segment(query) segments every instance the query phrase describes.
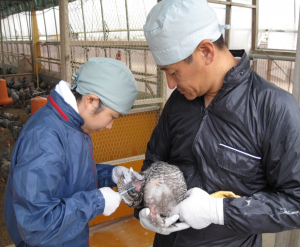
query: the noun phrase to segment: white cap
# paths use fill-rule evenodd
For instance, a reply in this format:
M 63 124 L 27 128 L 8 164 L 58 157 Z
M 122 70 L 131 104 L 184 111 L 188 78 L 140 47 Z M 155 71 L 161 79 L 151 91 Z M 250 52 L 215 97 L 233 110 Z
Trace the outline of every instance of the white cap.
M 211 40 L 213 43 L 222 35 L 216 14 L 212 8 L 208 5 L 207 0 L 163 0 L 154 6 L 147 17 L 146 23 L 143 28 L 146 39 L 155 61 L 159 65 L 169 65 L 183 60 L 192 54 L 201 41 L 205 39 Z

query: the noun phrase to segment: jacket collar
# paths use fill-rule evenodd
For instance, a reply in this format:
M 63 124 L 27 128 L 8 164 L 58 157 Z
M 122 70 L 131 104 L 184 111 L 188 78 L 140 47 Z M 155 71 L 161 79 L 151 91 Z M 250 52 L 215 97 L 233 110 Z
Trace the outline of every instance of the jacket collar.
M 67 124 L 71 126 L 81 130 L 80 128 L 84 123 L 84 121 L 80 115 L 74 110 L 72 106 L 65 102 L 63 98 L 54 90 L 52 90 L 48 98 L 47 106 L 54 110 L 55 114 L 63 121 Z
M 224 81 L 223 87 L 229 87 L 236 86 L 241 83 L 248 77 L 251 70 L 250 65 L 250 61 L 245 51 L 246 50 L 230 50 L 231 54 L 235 57 L 241 57 L 241 58 L 237 65 L 233 67 L 229 70 L 225 76 Z

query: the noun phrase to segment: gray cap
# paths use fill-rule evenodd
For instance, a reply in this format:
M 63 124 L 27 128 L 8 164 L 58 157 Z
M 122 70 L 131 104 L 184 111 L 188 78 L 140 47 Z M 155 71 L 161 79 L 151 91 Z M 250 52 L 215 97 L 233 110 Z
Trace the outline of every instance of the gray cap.
M 143 28 L 146 39 L 155 61 L 158 65 L 169 65 L 183 60 L 192 54 L 201 41 L 205 39 L 211 40 L 213 42 L 217 40 L 221 35 L 221 32 L 216 14 L 212 8 L 208 5 L 207 0 L 163 0 L 154 6 L 148 15 L 146 22 Z
M 135 79 L 128 67 L 123 63 L 115 59 L 100 57 L 95 57 L 90 59 L 80 67 L 77 73 L 73 73 L 73 78 L 74 80 L 72 88 L 76 88 L 77 92 L 83 95 L 93 94 L 97 96 L 104 105 L 122 114 L 127 114 L 134 103 L 138 93 L 138 91 Z

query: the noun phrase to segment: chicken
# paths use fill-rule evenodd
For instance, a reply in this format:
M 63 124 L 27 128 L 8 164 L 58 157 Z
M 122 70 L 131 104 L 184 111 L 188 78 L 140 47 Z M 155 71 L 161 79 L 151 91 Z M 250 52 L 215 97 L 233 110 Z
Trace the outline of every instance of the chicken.
M 0 118 L 0 126 L 4 128 L 8 128 L 8 126 L 10 122 L 8 119 L 4 119 Z
M 26 112 L 27 114 L 31 113 L 31 105 L 26 105 Z
M 144 180 L 136 180 L 135 176 L 131 175 L 131 181 L 127 183 L 123 177 L 121 177 L 117 184 L 117 190 L 121 193 L 131 188 L 128 192 L 122 195 L 123 200 L 129 207 L 138 208 L 147 207 L 151 210 L 148 218 L 152 225 L 161 229 L 164 227 L 164 218 L 171 216 L 172 209 L 183 200 L 186 198 L 187 186 L 183 174 L 176 166 L 163 162 L 154 162 L 148 169 L 139 173 L 144 176 Z M 217 198 L 227 198 L 229 197 L 236 198 L 241 197 L 230 191 L 219 191 L 210 195 Z
M 10 171 L 11 162 L 7 160 L 4 158 L 0 158 L 0 171 L 3 179 L 6 181 L 8 180 L 9 171 Z
M 10 142 L 8 141 L 6 141 L 2 152 L 0 154 L 0 158 L 3 158 L 9 161 L 10 159 Z
M 25 94 L 23 88 L 22 88 L 18 91 L 19 99 L 21 100 L 25 100 Z
M 27 82 L 26 86 L 27 84 L 27 88 L 29 88 L 30 92 L 31 97 L 32 96 L 36 89 L 34 83 L 32 82 Z
M 17 139 L 22 129 L 22 127 L 14 126 L 13 126 L 11 130 L 12 136 L 14 139 L 14 140 L 18 140 Z
M 11 97 L 13 98 L 13 102 L 12 103 L 14 104 L 18 102 L 19 100 L 19 96 L 17 91 L 13 89 L 11 89 L 10 93 L 11 91 Z
M 12 87 L 12 86 L 15 82 L 14 76 L 10 81 L 7 82 L 7 87 Z
M 118 182 L 118 191 L 122 192 L 134 186 L 134 189 L 129 191 L 122 196 L 124 202 L 129 206 L 137 208 L 142 207 L 147 207 L 150 209 L 150 213 L 148 217 L 149 220 L 155 227 L 164 228 L 164 218 L 171 216 L 171 212 L 174 207 L 185 198 L 185 195 L 187 191 L 187 187 L 185 179 L 178 167 L 162 162 L 154 162 L 147 170 L 140 172 L 144 177 L 143 181 L 139 180 L 134 180 L 134 176 L 132 176 L 133 180 L 126 184 L 123 177 Z
M 1 112 L 0 117 L 0 118 L 5 119 L 11 120 L 13 116 L 13 114 L 4 112 Z
M 40 83 L 39 86 L 41 89 L 46 89 L 47 86 L 45 82 L 44 81 Z
M 31 99 L 32 97 L 30 93 L 30 92 L 29 88 L 25 88 L 27 89 L 24 89 L 25 99 Z

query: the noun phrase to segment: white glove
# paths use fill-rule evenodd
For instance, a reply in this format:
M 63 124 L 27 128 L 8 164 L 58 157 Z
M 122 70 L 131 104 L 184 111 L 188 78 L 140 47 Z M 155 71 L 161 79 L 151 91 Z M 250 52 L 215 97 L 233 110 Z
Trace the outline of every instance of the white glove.
M 200 229 L 204 228 L 208 226 L 212 223 L 222 225 L 224 225 L 223 202 L 223 198 L 215 198 L 211 196 L 203 190 L 199 188 L 193 188 L 188 190 L 186 194 L 187 198 L 182 201 L 176 206 L 172 212 L 172 214 L 180 214 L 180 221 L 183 221 L 190 225 L 191 227 L 196 229 Z
M 184 223 L 177 223 L 173 225 L 172 224 L 176 222 L 178 220 L 179 216 L 178 214 L 174 215 L 170 216 L 172 217 L 165 218 L 165 225 L 163 229 L 161 230 L 158 228 L 152 225 L 148 218 L 148 216 L 150 213 L 150 209 L 148 208 L 143 208 L 139 213 L 140 222 L 142 226 L 146 229 L 156 232 L 163 235 L 168 235 L 173 232 L 180 231 L 186 229 L 190 227 L 188 224 Z
M 99 189 L 103 196 L 105 200 L 105 206 L 103 214 L 104 216 L 108 216 L 114 212 L 119 206 L 122 199 L 122 198 L 118 192 L 116 192 L 110 188 L 108 187 L 104 187 Z
M 112 175 L 112 179 L 116 185 L 118 181 L 121 177 L 123 175 L 125 179 L 125 183 L 126 181 L 127 183 L 131 181 L 131 173 L 139 180 L 143 180 L 144 177 L 138 173 L 131 169 L 125 168 L 127 167 L 120 166 L 116 166 L 113 170 Z

